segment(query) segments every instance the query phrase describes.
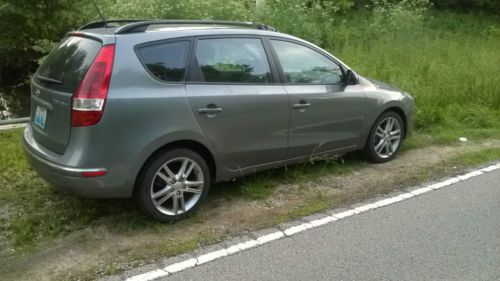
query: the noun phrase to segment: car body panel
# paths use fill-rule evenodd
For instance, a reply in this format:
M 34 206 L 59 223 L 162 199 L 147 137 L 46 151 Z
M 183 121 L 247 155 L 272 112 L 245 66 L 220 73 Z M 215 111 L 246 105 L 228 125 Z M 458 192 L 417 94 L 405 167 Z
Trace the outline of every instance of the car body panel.
M 290 97 L 290 105 L 291 109 L 290 116 L 289 153 L 289 158 L 293 158 L 331 151 L 342 148 L 351 147 L 356 147 L 363 132 L 363 125 L 365 121 L 365 113 L 367 105 L 364 93 L 361 87 L 354 85 L 284 85 Z M 294 109 L 294 105 L 299 104 L 305 102 L 311 105 L 303 109 Z
M 288 97 L 282 85 L 221 85 L 199 84 L 187 84 L 187 93 L 193 112 L 206 136 L 210 141 L 214 150 L 227 169 L 235 171 L 262 164 L 286 160 L 289 119 Z M 201 109 L 212 107 L 222 108 L 221 112 L 212 114 L 197 112 Z

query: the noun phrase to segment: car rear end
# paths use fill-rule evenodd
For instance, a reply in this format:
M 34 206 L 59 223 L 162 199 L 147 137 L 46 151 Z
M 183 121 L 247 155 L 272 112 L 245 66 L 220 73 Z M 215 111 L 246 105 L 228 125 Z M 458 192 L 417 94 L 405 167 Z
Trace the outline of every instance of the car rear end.
M 104 114 L 113 67 L 115 47 L 115 35 L 102 33 L 69 33 L 45 59 L 31 80 L 31 119 L 24 133 L 23 143 L 27 157 L 33 168 L 46 180 L 56 187 L 79 195 L 97 197 L 114 197 L 127 196 L 129 192 L 121 188 L 123 181 L 117 176 L 109 175 L 107 163 L 103 158 L 106 148 L 96 141 L 95 135 L 103 134 L 99 128 Z

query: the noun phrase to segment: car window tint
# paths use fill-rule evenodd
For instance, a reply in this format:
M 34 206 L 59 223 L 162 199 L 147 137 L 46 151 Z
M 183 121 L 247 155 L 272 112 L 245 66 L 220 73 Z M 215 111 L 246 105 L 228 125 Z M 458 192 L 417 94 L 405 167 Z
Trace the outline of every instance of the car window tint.
M 189 41 L 180 41 L 178 42 L 173 42 L 150 45 L 139 48 L 139 54 L 146 68 L 158 79 L 168 82 L 178 82 L 183 80 L 186 68 L 186 63 L 188 55 L 189 45 Z
M 339 84 L 342 80 L 342 73 L 338 65 L 323 55 L 305 46 L 289 42 L 277 40 L 271 40 L 273 46 L 281 64 L 285 76 L 286 82 L 291 83 L 329 84 Z
M 199 40 L 196 52 L 196 57 L 200 70 L 203 81 L 209 82 L 258 83 L 269 83 L 271 79 L 270 67 L 261 41 L 260 39 L 246 38 L 225 38 L 223 39 L 207 39 Z

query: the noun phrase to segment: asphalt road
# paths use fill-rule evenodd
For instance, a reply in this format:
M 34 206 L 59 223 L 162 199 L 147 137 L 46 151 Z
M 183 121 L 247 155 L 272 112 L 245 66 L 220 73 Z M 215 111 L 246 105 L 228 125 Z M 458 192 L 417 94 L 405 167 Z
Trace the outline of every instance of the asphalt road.
M 165 280 L 365 280 L 500 280 L 500 169 L 399 203 L 380 208 L 300 233 L 291 237 L 275 241 L 250 250 L 168 276 Z

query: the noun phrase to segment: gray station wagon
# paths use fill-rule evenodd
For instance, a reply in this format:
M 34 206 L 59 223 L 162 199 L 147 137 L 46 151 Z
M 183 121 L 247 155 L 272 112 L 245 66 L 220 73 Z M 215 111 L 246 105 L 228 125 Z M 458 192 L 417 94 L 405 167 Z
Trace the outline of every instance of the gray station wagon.
M 133 197 L 142 211 L 160 221 L 176 220 L 193 213 L 206 197 L 211 183 L 233 179 L 254 172 L 300 162 L 319 156 L 362 150 L 371 162 L 384 162 L 392 159 L 398 152 L 404 139 L 412 131 L 413 100 L 408 94 L 386 84 L 359 76 L 345 64 L 317 46 L 292 36 L 276 32 L 272 27 L 254 23 L 215 21 L 143 20 L 115 20 L 104 22 L 92 22 L 73 32 L 69 32 L 47 57 L 34 75 L 31 82 L 31 119 L 24 132 L 23 142 L 27 157 L 35 170 L 55 187 L 78 195 L 92 197 Z

